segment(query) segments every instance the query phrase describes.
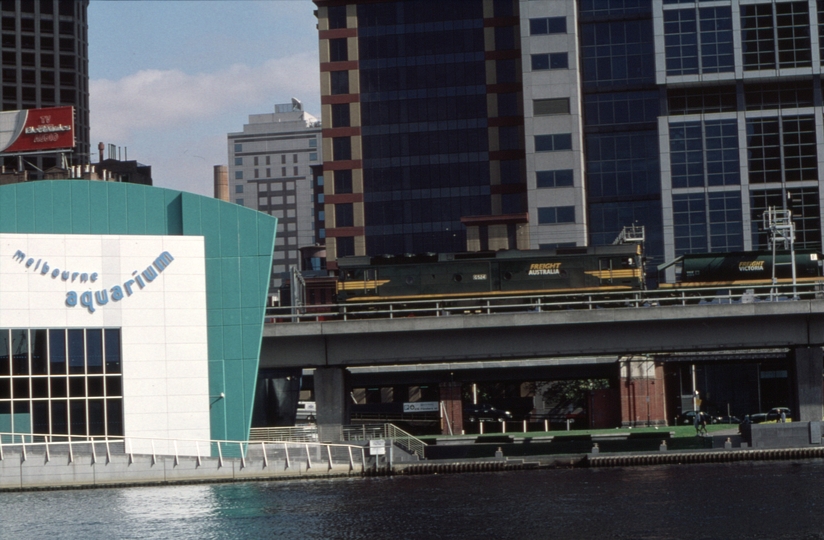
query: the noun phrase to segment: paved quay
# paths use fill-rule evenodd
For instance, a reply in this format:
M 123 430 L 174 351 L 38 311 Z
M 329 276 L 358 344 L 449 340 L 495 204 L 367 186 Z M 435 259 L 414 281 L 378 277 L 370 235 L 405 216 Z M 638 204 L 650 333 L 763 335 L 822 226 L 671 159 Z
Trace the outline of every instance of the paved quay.
M 199 457 L 117 453 L 41 452 L 6 446 L 0 457 L 0 491 L 14 491 L 260 481 L 375 476 L 465 473 L 580 467 L 618 467 L 779 460 L 824 459 L 824 444 L 789 445 L 766 448 L 749 448 L 736 428 L 720 430 L 698 437 L 673 437 L 673 432 L 664 429 L 630 435 L 626 433 L 578 434 L 571 432 L 514 437 L 501 434 L 482 437 L 474 436 L 439 438 L 425 449 L 426 458 L 422 459 L 395 446 L 390 456 L 369 456 L 368 447 L 353 446 L 348 458 L 333 458 L 326 445 L 301 445 L 307 452 L 299 456 L 294 448 L 276 457 L 273 448 L 264 453 L 251 445 L 245 457 Z M 765 429 L 777 431 L 790 428 L 788 424 Z M 798 422 L 793 428 L 796 432 L 803 431 L 804 425 Z M 547 449 L 571 450 L 577 447 L 578 451 L 551 451 Z M 264 443 L 275 446 L 285 443 Z

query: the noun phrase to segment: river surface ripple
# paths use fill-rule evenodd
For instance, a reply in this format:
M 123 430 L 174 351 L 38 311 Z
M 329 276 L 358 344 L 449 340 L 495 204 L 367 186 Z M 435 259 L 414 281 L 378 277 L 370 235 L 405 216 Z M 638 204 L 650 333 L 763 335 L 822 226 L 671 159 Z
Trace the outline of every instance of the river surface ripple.
M 793 462 L 764 462 L 598 469 L 572 469 L 422 476 L 317 480 L 9 493 L 0 493 L 0 538 L 177 539 L 267 538 L 325 539 L 396 538 L 431 539 L 486 538 L 511 539 L 576 538 L 624 539 L 824 539 L 824 459 Z

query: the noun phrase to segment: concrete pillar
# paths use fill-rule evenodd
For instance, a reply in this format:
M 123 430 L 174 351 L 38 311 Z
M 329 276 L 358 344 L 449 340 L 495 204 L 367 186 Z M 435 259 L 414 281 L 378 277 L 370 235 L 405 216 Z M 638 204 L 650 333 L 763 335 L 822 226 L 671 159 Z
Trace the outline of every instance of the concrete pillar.
M 793 421 L 812 422 L 810 421 L 821 422 L 824 410 L 824 392 L 822 388 L 822 378 L 824 367 L 822 356 L 822 349 L 818 347 L 799 347 L 793 349 L 792 366 L 792 382 L 793 394 L 792 417 Z
M 350 399 L 349 372 L 344 368 L 316 368 L 314 374 L 314 389 L 317 412 L 317 420 L 320 442 L 339 442 L 343 440 L 342 427 L 350 423 Z
M 445 413 L 442 417 L 442 434 L 446 435 L 450 434 L 450 426 L 452 434 L 459 435 L 463 432 L 462 402 L 461 395 L 462 384 L 459 382 L 442 382 L 439 387 L 441 404 Z
M 625 426 L 666 425 L 663 366 L 643 357 L 624 357 L 619 362 L 620 368 L 621 424 Z

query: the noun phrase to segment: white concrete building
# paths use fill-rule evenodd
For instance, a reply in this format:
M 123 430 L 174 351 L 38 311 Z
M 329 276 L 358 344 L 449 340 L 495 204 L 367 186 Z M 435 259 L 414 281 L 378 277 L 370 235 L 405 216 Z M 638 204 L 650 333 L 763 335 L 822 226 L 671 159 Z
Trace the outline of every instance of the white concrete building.
M 228 133 L 229 181 L 229 200 L 243 206 L 267 213 L 278 218 L 278 227 L 270 292 L 274 293 L 281 282 L 281 275 L 294 265 L 300 267 L 300 247 L 312 245 L 323 240 L 315 229 L 315 204 L 324 202 L 315 200 L 313 181 L 310 167 L 322 163 L 320 138 L 322 126 L 317 118 L 303 111 L 301 102 L 294 98 L 291 103 L 275 105 L 275 113 L 251 115 L 242 132 Z

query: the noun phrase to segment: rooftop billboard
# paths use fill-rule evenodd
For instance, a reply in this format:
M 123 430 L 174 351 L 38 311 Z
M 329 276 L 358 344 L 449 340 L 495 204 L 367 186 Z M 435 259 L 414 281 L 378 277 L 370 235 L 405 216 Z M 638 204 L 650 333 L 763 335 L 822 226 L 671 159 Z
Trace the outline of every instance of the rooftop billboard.
M 0 153 L 13 154 L 65 149 L 73 148 L 75 144 L 74 133 L 74 108 L 71 106 L 0 112 Z

